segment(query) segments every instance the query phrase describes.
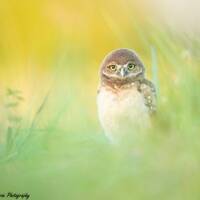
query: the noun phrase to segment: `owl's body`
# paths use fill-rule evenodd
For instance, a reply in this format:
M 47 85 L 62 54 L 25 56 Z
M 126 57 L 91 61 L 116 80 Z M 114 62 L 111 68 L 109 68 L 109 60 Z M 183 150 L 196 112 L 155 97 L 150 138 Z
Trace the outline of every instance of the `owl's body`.
M 150 123 L 150 116 L 155 110 L 155 89 L 152 83 L 144 78 L 143 76 L 139 77 L 129 76 L 121 78 L 120 75 L 115 76 L 114 73 L 104 72 L 102 68 L 102 73 L 101 82 L 98 93 L 97 100 L 98 111 L 100 122 L 104 130 L 106 135 L 112 140 L 120 137 L 124 135 L 126 131 L 132 132 L 137 131 L 144 127 L 148 127 Z M 114 60 L 117 66 L 121 60 L 124 59 L 120 66 L 118 70 L 122 70 L 121 67 L 125 68 L 126 63 L 130 61 L 123 58 L 125 58 L 127 51 L 135 56 L 132 51 L 125 49 L 114 51 L 114 58 L 116 59 L 111 59 L 110 57 L 106 58 L 103 63 L 103 68 L 110 66 L 110 60 L 113 66 L 113 62 Z M 120 50 L 122 52 L 120 55 Z M 131 61 L 133 62 L 133 58 Z
M 117 91 L 113 91 L 106 87 L 101 87 L 97 98 L 99 118 L 106 135 L 111 139 L 118 137 L 123 134 L 129 129 L 133 131 L 143 126 L 148 126 L 149 122 L 149 113 L 148 109 L 145 105 L 145 100 L 143 95 L 139 92 L 135 86 Z

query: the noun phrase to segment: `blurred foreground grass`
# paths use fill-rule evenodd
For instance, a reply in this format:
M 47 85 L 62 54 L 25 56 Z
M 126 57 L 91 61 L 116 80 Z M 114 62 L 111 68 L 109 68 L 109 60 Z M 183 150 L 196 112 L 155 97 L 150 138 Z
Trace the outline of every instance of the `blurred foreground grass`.
M 76 33 L 66 27 L 63 18 L 68 19 L 73 24 L 73 12 L 65 14 L 65 6 L 60 6 L 54 2 L 47 7 L 51 16 L 41 16 L 35 15 L 40 3 L 35 3 L 32 9 L 32 13 L 26 13 L 35 23 L 30 24 L 23 20 L 23 6 L 18 9 L 15 15 L 11 11 L 15 9 L 16 4 L 5 3 L 3 11 L 12 4 L 13 6 L 2 29 L 0 43 L 2 47 L 0 54 L 1 80 L 1 94 L 2 95 L 0 125 L 0 193 L 12 192 L 21 193 L 25 192 L 30 193 L 32 199 L 36 200 L 45 199 L 79 199 L 89 200 L 104 199 L 127 200 L 158 199 L 183 200 L 200 199 L 199 187 L 200 183 L 200 125 L 199 121 L 200 109 L 200 95 L 199 91 L 200 81 L 200 70 L 199 66 L 200 56 L 200 46 L 199 37 L 182 35 L 161 26 L 154 26 L 150 23 L 144 24 L 136 23 L 131 16 L 132 11 L 130 7 L 116 6 L 122 9 L 123 17 L 116 14 L 110 15 L 100 9 L 104 6 L 108 12 L 112 7 L 111 3 L 104 5 L 99 0 L 98 9 L 93 5 L 89 7 L 77 4 L 76 11 L 80 10 L 80 16 L 75 21 L 77 22 Z M 158 112 L 153 122 L 152 128 L 145 134 L 132 135 L 130 140 L 118 145 L 111 145 L 104 135 L 99 125 L 96 110 L 96 90 L 98 83 L 98 67 L 103 56 L 112 49 L 121 47 L 133 48 L 140 54 L 146 65 L 148 77 L 152 78 L 156 83 L 159 91 L 158 100 Z M 54 18 L 54 25 L 45 23 L 46 17 Z M 83 25 L 88 19 L 90 30 Z M 81 19 L 81 8 L 87 18 Z M 28 3 L 24 1 L 24 11 L 29 7 Z M 90 12 L 98 12 L 94 19 Z M 7 84 L 11 89 L 5 89 Z M 19 16 L 18 20 L 12 16 Z M 20 20 L 26 24 L 19 24 Z
M 23 94 L 18 91 L 7 90 L 5 107 L 8 115 L 7 121 L 9 128 L 5 130 L 6 139 L 0 144 L 0 173 L 1 181 L 0 186 L 1 192 L 13 191 L 30 193 L 32 199 L 135 199 L 200 199 L 199 189 L 200 181 L 200 139 L 199 130 L 200 99 L 199 88 L 200 82 L 199 77 L 200 73 L 199 66 L 199 44 L 190 40 L 190 49 L 185 50 L 187 45 L 183 38 L 173 37 L 169 34 L 156 31 L 155 37 L 151 38 L 158 59 L 149 62 L 158 63 L 159 93 L 158 100 L 159 104 L 158 113 L 148 134 L 135 135 L 131 140 L 120 145 L 113 146 L 108 142 L 98 124 L 96 114 L 93 110 L 95 103 L 95 95 L 88 90 L 91 81 L 87 78 L 87 84 L 81 84 L 82 78 L 78 83 L 69 76 L 66 81 L 72 85 L 66 85 L 65 78 L 60 78 L 44 96 L 38 108 L 34 110 L 32 119 L 21 117 L 17 111 L 17 107 L 24 103 Z M 72 65 L 80 69 L 81 59 Z M 63 58 L 62 65 L 68 65 L 67 61 Z M 65 70 L 61 68 L 61 73 L 57 77 L 61 77 Z

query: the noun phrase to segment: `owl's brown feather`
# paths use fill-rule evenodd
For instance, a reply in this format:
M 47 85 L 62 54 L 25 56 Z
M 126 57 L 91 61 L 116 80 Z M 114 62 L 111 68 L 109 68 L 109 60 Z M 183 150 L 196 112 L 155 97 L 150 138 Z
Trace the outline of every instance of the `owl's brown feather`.
M 142 79 L 140 82 L 138 89 L 143 95 L 145 100 L 145 104 L 148 108 L 151 115 L 152 114 L 156 112 L 156 90 L 154 84 L 150 81 L 146 79 Z

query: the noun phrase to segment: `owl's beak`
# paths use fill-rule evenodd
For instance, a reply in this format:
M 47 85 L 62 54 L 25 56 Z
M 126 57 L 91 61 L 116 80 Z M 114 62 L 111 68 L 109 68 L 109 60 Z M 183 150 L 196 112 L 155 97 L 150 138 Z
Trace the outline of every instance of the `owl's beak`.
M 120 70 L 120 74 L 122 78 L 123 77 L 124 78 L 126 73 L 125 72 L 125 68 L 122 67 Z

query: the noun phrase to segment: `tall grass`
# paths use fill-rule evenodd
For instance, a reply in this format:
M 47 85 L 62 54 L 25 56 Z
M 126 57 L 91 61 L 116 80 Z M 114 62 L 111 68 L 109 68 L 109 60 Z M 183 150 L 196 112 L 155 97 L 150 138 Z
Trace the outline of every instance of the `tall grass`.
M 95 33 L 85 35 L 77 42 L 77 38 L 67 34 L 67 38 L 63 37 L 64 44 L 58 52 L 49 50 L 49 60 L 45 62 L 45 52 L 44 47 L 40 49 L 39 42 L 32 47 L 42 58 L 35 56 L 43 64 L 50 66 L 50 70 L 36 71 L 35 66 L 31 61 L 31 73 L 32 83 L 26 76 L 24 70 L 20 71 L 19 76 L 24 76 L 23 88 L 27 89 L 20 91 L 16 84 L 19 77 L 7 77 L 8 81 L 14 79 L 11 90 L 3 88 L 3 102 L 1 106 L 0 129 L 0 194 L 9 192 L 26 193 L 31 195 L 30 199 L 39 200 L 47 199 L 94 200 L 110 199 L 121 200 L 144 199 L 183 200 L 200 199 L 199 187 L 200 183 L 200 125 L 199 121 L 200 109 L 200 95 L 199 91 L 200 79 L 199 57 L 200 53 L 200 43 L 198 38 L 177 34 L 160 26 L 146 25 L 133 22 L 129 14 L 131 10 L 127 9 L 128 22 L 122 31 L 120 24 L 124 24 L 122 19 L 117 25 L 114 17 L 105 13 L 96 19 L 100 24 L 100 17 L 104 18 L 105 26 L 102 32 L 98 33 L 98 28 L 95 23 Z M 156 83 L 158 94 L 158 110 L 156 116 L 152 120 L 152 127 L 144 134 L 131 135 L 129 140 L 117 145 L 111 145 L 105 136 L 98 122 L 96 110 L 96 90 L 98 83 L 98 68 L 101 58 L 112 48 L 118 48 L 125 47 L 136 49 L 146 64 L 148 77 Z M 47 47 L 54 46 L 43 33 L 41 37 Z M 12 50 L 10 57 L 15 59 L 15 54 Z M 22 115 L 21 106 L 27 108 Z M 25 39 L 32 41 L 32 36 Z M 98 37 L 105 39 L 103 43 Z M 105 34 L 108 27 L 109 33 Z M 14 64 L 13 69 L 18 69 Z M 42 21 L 39 27 L 42 29 Z M 9 67 L 8 72 L 13 71 Z M 92 42 L 97 41 L 94 46 Z M 6 70 L 2 69 L 4 75 Z M 96 48 L 100 49 L 94 52 Z
M 91 108 L 87 100 L 88 96 L 95 102 L 94 94 L 77 92 L 88 88 L 80 84 L 72 86 L 71 91 L 58 92 L 56 88 L 47 95 L 35 111 L 35 115 L 28 126 L 26 120 L 17 116 L 9 118 L 5 141 L 0 144 L 0 174 L 1 180 L 0 187 L 1 193 L 10 191 L 17 192 L 29 192 L 32 199 L 134 199 L 200 199 L 199 186 L 200 182 L 199 167 L 200 144 L 199 125 L 200 103 L 199 86 L 200 85 L 198 59 L 191 51 L 198 53 L 198 44 L 194 43 L 191 49 L 185 50 L 186 46 L 183 40 L 156 31 L 156 37 L 152 37 L 150 41 L 154 44 L 153 57 L 152 63 L 158 65 L 158 69 L 153 66 L 153 70 L 160 82 L 159 88 L 158 111 L 151 128 L 146 135 L 137 135 L 133 140 L 121 145 L 111 145 L 107 140 L 98 124 L 96 115 L 91 113 Z M 9 88 L 7 95 L 12 95 L 13 102 L 7 102 L 6 106 L 15 109 L 21 101 L 21 95 Z M 57 86 L 63 85 L 60 81 Z

